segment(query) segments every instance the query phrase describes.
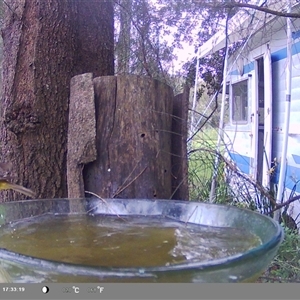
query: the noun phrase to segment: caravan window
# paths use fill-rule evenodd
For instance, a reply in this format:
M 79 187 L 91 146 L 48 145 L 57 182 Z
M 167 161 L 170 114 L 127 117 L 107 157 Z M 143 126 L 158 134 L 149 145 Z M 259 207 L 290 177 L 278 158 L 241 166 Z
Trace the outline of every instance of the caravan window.
M 249 81 L 245 80 L 234 84 L 232 84 L 232 106 L 231 104 L 232 110 L 232 121 L 235 122 L 247 122 L 248 118 L 248 82 Z

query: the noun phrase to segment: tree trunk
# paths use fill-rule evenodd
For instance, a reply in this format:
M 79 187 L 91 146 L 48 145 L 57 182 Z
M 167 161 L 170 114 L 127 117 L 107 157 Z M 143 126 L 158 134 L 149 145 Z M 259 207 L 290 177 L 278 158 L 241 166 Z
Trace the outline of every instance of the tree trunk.
M 171 142 L 173 93 L 170 87 L 160 82 L 147 77 L 131 76 L 105 76 L 94 79 L 96 117 L 96 128 L 97 160 L 84 167 L 84 175 L 85 189 L 104 198 L 116 197 L 121 198 L 145 198 L 149 199 L 158 198 L 170 198 L 172 194 L 171 177 Z
M 121 0 L 119 6 L 119 14 L 120 30 L 118 40 L 116 47 L 117 63 L 117 69 L 116 74 L 128 74 L 130 71 L 130 57 L 131 47 L 130 49 L 131 43 L 131 24 L 132 0 Z
M 110 1 L 93 0 L 85 1 L 70 0 L 66 1 L 56 0 L 7 0 L 6 11 L 6 16 L 2 33 L 4 45 L 3 80 L 3 93 L 1 101 L 3 115 L 0 134 L 1 144 L 1 160 L 12 163 L 12 172 L 17 178 L 16 182 L 34 190 L 40 198 L 67 197 L 66 170 L 66 154 L 68 122 L 68 101 L 71 77 L 81 73 L 92 72 L 96 75 L 113 75 L 113 8 Z M 2 192 L 0 201 L 20 199 L 22 195 L 9 192 Z

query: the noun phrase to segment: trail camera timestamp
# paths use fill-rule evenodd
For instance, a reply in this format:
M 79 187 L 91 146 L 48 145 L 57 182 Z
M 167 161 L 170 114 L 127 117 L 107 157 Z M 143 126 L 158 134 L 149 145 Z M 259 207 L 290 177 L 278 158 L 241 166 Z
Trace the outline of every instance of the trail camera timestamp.
M 6 286 L 2 287 L 2 291 L 5 292 L 23 292 L 25 291 L 25 287 L 15 287 L 13 286 L 5 287 Z

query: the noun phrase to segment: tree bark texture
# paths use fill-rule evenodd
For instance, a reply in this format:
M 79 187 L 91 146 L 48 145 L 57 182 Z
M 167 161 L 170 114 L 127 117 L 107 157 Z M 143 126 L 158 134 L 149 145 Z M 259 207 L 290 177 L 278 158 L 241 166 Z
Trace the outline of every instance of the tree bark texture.
M 168 199 L 172 196 L 171 163 L 171 136 L 172 126 L 173 92 L 170 87 L 158 81 L 147 77 L 133 76 L 105 76 L 94 79 L 96 118 L 96 130 L 97 160 L 86 165 L 83 170 L 85 189 L 104 198 L 163 198 Z
M 173 192 L 172 199 L 183 200 L 189 200 L 188 175 L 187 143 L 188 133 L 187 127 L 188 113 L 189 93 L 189 89 L 186 85 L 182 94 L 176 95 L 174 99 L 173 109 L 172 128 L 172 154 L 171 158 L 172 166 L 172 188 Z
M 116 72 L 118 74 L 130 74 L 131 42 L 131 21 L 132 15 L 131 17 L 132 7 L 132 0 L 121 0 L 119 6 L 119 14 L 120 30 L 118 40 L 116 44 L 116 55 L 117 59 Z
M 1 102 L 2 119 L 0 132 L 1 146 L 1 161 L 13 163 L 12 174 L 16 176 L 16 182 L 34 190 L 40 198 L 67 197 L 66 162 L 68 119 L 68 102 L 71 76 L 92 71 L 96 76 L 113 74 L 113 8 L 111 2 L 98 0 L 81 1 L 71 0 L 7 0 L 6 16 L 2 30 L 2 35 L 4 43 L 3 61 L 3 92 Z M 1 192 L 0 201 L 7 201 L 17 199 L 21 199 L 22 195 L 9 192 Z

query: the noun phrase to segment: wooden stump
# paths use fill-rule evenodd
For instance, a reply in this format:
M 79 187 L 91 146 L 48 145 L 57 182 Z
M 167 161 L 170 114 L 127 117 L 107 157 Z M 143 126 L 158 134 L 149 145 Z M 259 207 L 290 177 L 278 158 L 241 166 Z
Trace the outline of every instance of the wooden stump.
M 97 159 L 84 167 L 83 173 L 85 189 L 104 198 L 116 197 L 121 198 L 145 198 L 149 199 L 158 198 L 168 199 L 172 196 L 171 151 L 172 114 L 174 94 L 170 87 L 156 80 L 146 77 L 130 76 L 107 76 L 95 78 L 94 80 L 96 119 L 96 137 Z

